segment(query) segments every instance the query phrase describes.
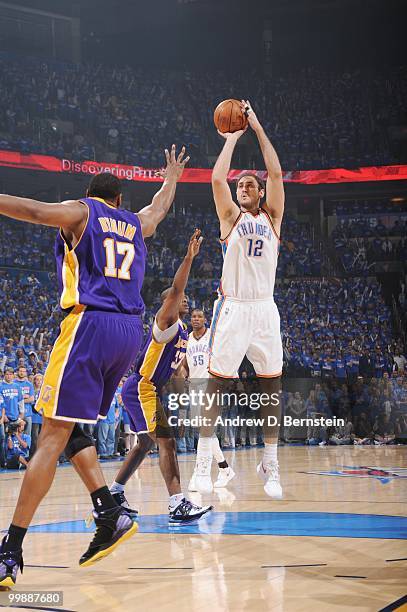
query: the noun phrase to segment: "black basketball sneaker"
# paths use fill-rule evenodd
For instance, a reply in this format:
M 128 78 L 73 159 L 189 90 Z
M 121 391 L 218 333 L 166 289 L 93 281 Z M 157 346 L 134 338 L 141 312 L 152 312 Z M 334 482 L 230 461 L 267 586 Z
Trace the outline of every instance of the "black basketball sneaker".
M 16 582 L 18 569 L 20 569 L 22 574 L 24 565 L 22 554 L 22 549 L 14 551 L 2 551 L 5 538 L 4 537 L 0 549 L 0 587 L 10 587 L 14 586 Z
M 121 492 L 112 492 L 112 496 L 118 506 L 121 506 L 132 518 L 136 518 L 138 515 L 138 510 L 134 509 L 131 508 L 125 496 L 124 492 L 120 491 Z
M 188 523 L 199 519 L 213 509 L 213 506 L 207 506 L 201 507 L 194 504 L 190 501 L 184 498 L 179 505 L 172 509 L 169 506 L 169 522 L 174 523 Z
M 129 538 L 137 532 L 138 526 L 121 506 L 101 512 L 93 511 L 93 518 L 96 525 L 96 531 L 87 551 L 81 557 L 79 563 L 81 567 L 89 566 L 113 552 L 117 546 Z

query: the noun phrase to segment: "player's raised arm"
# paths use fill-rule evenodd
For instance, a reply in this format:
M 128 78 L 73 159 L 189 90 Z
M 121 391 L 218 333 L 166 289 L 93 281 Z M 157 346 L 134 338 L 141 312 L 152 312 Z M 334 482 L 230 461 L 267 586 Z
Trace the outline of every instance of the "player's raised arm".
M 190 160 L 189 156 L 184 158 L 185 152 L 185 147 L 182 147 L 180 154 L 176 158 L 176 148 L 173 144 L 170 153 L 166 148 L 165 153 L 167 166 L 162 172 L 158 172 L 157 175 L 163 177 L 164 181 L 162 187 L 154 196 L 150 205 L 147 206 L 137 213 L 141 223 L 143 236 L 146 237 L 153 235 L 158 225 L 166 216 L 173 202 L 175 195 L 177 182 L 180 180 L 186 163 Z
M 172 285 L 167 291 L 162 305 L 156 316 L 156 322 L 160 330 L 163 331 L 178 321 L 180 304 L 187 284 L 193 260 L 199 252 L 202 239 L 200 230 L 196 229 L 189 242 L 188 249 L 186 254 L 174 277 Z
M 242 109 L 247 115 L 249 124 L 255 132 L 258 139 L 266 167 L 268 175 L 266 186 L 266 199 L 265 208 L 272 218 L 276 228 L 280 228 L 283 215 L 285 198 L 282 171 L 278 156 L 272 144 L 266 134 L 251 106 L 249 102 L 242 100 Z
M 216 209 L 221 226 L 221 236 L 225 236 L 230 230 L 240 213 L 239 208 L 233 200 L 229 185 L 227 179 L 231 164 L 233 153 L 238 140 L 245 130 L 240 130 L 233 133 L 226 133 L 218 132 L 226 141 L 213 169 L 211 181 Z
M 87 219 L 87 206 L 79 201 L 73 200 L 65 201 L 61 203 L 49 203 L 38 201 L 31 199 L 7 195 L 0 195 L 0 214 L 19 220 L 54 227 L 61 227 L 69 231 L 80 233 Z

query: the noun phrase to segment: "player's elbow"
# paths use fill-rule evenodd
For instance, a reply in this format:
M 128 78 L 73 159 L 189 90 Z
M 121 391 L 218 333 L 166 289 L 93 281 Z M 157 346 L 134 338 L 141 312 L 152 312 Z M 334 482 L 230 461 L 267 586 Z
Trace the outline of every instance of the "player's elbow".
M 213 173 L 211 179 L 212 186 L 219 186 L 223 185 L 227 183 L 227 181 L 225 177 L 219 174 Z

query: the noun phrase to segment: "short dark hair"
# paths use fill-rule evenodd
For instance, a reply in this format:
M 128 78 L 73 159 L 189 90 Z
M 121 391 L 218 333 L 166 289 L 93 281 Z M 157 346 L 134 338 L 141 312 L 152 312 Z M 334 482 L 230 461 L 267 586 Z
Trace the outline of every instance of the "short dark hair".
M 103 172 L 93 176 L 89 184 L 87 193 L 89 197 L 99 197 L 103 199 L 112 200 L 119 196 L 122 192 L 121 183 L 117 177 L 107 172 Z
M 261 190 L 265 190 L 265 184 L 263 180 L 254 172 L 246 171 L 248 172 L 243 172 L 236 180 L 236 187 L 241 179 L 245 177 L 251 177 L 255 179 L 258 185 L 260 191 Z
M 191 312 L 191 317 L 194 312 L 201 312 L 204 316 L 205 318 L 205 313 L 203 309 L 201 308 L 193 308 Z

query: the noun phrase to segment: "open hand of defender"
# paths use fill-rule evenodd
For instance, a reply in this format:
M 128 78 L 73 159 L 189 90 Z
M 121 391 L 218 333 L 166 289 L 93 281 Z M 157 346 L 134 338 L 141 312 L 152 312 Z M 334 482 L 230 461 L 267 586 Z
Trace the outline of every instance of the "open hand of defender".
M 186 257 L 188 257 L 192 259 L 199 253 L 201 242 L 202 244 L 203 238 L 201 235 L 201 230 L 197 229 L 195 229 L 194 233 L 191 238 L 189 242 L 187 253 Z
M 164 169 L 157 171 L 155 175 L 164 179 L 179 181 L 181 177 L 186 164 L 190 159 L 190 155 L 184 158 L 185 152 L 185 147 L 183 146 L 177 158 L 176 155 L 176 146 L 177 145 L 173 144 L 170 152 L 165 148 L 165 154 L 167 165 Z
M 242 111 L 246 114 L 250 127 L 256 131 L 259 128 L 261 128 L 261 125 L 255 113 L 252 108 L 251 103 L 247 100 L 241 100 L 241 105 Z

